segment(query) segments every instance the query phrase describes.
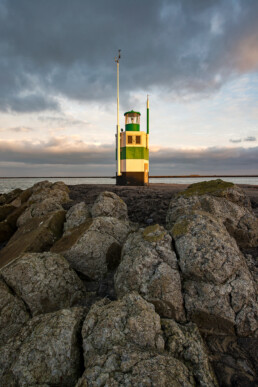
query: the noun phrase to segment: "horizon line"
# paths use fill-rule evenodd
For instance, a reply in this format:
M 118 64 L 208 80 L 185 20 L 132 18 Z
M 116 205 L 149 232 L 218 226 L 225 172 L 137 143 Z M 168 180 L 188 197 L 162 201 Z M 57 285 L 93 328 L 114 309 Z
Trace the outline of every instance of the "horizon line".
M 252 178 L 258 177 L 258 175 L 236 175 L 230 174 L 224 175 L 220 174 L 212 175 L 197 175 L 193 174 L 195 175 L 157 175 L 149 176 L 149 178 L 201 178 L 222 177 L 241 177 Z M 116 176 L 0 176 L 0 179 L 15 179 L 34 178 L 38 178 L 42 179 L 43 178 L 61 178 L 59 179 L 66 178 L 72 178 L 76 179 L 85 178 L 96 178 L 94 179 L 103 178 L 110 178 L 115 180 Z

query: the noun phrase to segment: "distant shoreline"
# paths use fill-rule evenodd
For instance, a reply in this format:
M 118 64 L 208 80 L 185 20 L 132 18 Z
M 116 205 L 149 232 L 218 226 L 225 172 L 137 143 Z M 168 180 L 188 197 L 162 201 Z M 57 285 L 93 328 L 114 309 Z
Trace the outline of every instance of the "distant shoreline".
M 157 178 L 213 178 L 217 177 L 218 178 L 229 178 L 227 177 L 237 178 L 241 177 L 246 178 L 258 178 L 258 175 L 152 175 L 154 176 L 149 176 L 150 179 Z M 104 179 L 102 178 L 108 179 L 106 178 L 114 179 L 117 177 L 113 176 L 19 176 L 1 177 L 0 175 L 0 179 L 23 179 L 32 178 L 30 179 L 37 178 L 43 179 L 46 178 L 54 178 L 54 179 L 58 178 L 63 179 L 61 178 L 78 179 L 90 178 L 99 179 Z

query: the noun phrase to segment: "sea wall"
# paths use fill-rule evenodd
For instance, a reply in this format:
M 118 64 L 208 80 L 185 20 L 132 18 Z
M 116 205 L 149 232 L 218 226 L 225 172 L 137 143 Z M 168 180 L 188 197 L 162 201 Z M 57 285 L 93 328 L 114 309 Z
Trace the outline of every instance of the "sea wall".
M 80 199 L 63 183 L 41 182 L 24 191 L 16 190 L 0 197 L 0 385 L 7 386 L 158 386 L 254 386 L 257 382 L 257 269 L 255 264 L 258 242 L 258 221 L 250 202 L 243 190 L 231 183 L 218 180 L 194 184 L 179 193 L 160 190 L 153 195 L 153 189 L 143 188 L 132 190 L 126 204 L 124 200 L 126 190 L 122 187 L 116 188 L 116 193 L 107 191 L 91 193 L 79 186 Z M 145 191 L 145 200 L 140 201 L 144 209 L 137 208 L 137 199 Z

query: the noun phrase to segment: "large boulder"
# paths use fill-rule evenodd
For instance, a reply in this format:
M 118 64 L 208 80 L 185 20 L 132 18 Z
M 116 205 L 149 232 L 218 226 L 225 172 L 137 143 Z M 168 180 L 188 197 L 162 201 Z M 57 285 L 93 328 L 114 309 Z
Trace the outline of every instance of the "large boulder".
M 92 280 L 100 280 L 110 269 L 114 269 L 118 265 L 120 260 L 121 248 L 130 231 L 130 227 L 129 223 L 112 217 L 98 217 L 94 219 L 90 219 L 72 230 L 68 235 L 66 234 L 52 247 L 51 251 L 62 254 L 69 262 L 73 268 L 86 276 Z
M 115 274 L 115 288 L 118 296 L 122 297 L 129 292 L 136 291 L 145 299 L 154 304 L 157 312 L 164 317 L 176 318 L 178 320 L 184 320 L 185 316 L 183 304 L 183 299 L 181 291 L 181 283 L 177 260 L 175 253 L 172 249 L 172 241 L 170 236 L 164 228 L 158 225 L 154 225 L 138 231 L 138 232 L 130 234 L 124 245 L 122 252 L 121 262 Z
M 27 320 L 29 320 L 30 316 L 23 301 L 16 297 L 7 285 L 0 279 L 0 347 L 8 341 L 12 337 L 17 334 L 20 329 Z
M 105 354 L 97 356 L 92 363 L 88 366 L 76 385 L 76 387 L 93 387 L 97 386 L 114 387 L 150 387 L 167 387 L 171 386 L 176 387 L 191 387 L 196 386 L 194 378 L 192 374 L 184 364 L 172 357 L 151 350 L 145 351 L 133 346 L 128 346 L 128 348 L 120 347 L 114 347 L 113 350 Z
M 187 361 L 178 359 L 172 355 L 172 350 L 166 350 L 159 316 L 155 313 L 153 305 L 147 302 L 134 292 L 125 296 L 120 300 L 113 302 L 104 300 L 93 305 L 84 322 L 82 331 L 84 355 L 85 372 L 76 387 L 92 387 L 98 385 L 113 387 L 126 386 L 154 386 L 158 387 L 175 386 L 196 386 L 192 366 L 188 359 L 195 356 L 189 352 Z M 209 386 L 216 385 L 211 376 Z M 203 375 L 206 371 L 207 363 L 203 362 L 206 366 Z M 200 374 L 200 379 L 203 383 L 204 380 Z
M 188 189 L 178 194 L 176 198 L 171 200 L 167 216 L 167 225 L 170 229 L 181 215 L 189 215 L 195 211 L 204 211 L 215 216 L 217 220 L 224 224 L 231 236 L 235 238 L 239 246 L 245 248 L 250 247 L 254 247 L 258 245 L 258 220 L 254 214 L 251 207 L 250 201 L 241 189 L 231 183 L 227 183 L 217 179 L 216 181 L 204 182 L 191 185 Z
M 9 204 L 15 200 L 16 198 L 20 196 L 20 195 L 23 191 L 20 189 L 18 188 L 14 190 L 7 193 L 1 194 L 0 197 L 0 205 Z
M 21 227 L 22 226 L 29 220 L 35 217 L 41 217 L 47 214 L 57 211 L 63 210 L 63 207 L 57 202 L 55 198 L 49 197 L 40 202 L 37 202 L 30 205 L 29 206 L 21 215 L 18 219 L 17 222 L 17 227 Z
M 197 327 L 195 324 L 191 323 L 184 325 L 179 324 L 172 320 L 164 319 L 161 322 L 163 331 L 165 336 L 166 348 L 172 356 L 186 363 L 193 373 L 197 384 L 201 386 L 217 386 L 217 381 L 209 362 L 209 358 L 205 348 L 204 343 Z
M 36 217 L 29 220 L 15 232 L 5 247 L 0 252 L 0 268 L 4 266 L 20 255 L 26 252 L 40 252 L 49 250 L 56 240 L 60 238 L 62 234 L 65 215 L 65 210 L 60 210 L 44 216 L 36 218 Z
M 127 211 L 127 206 L 125 202 L 118 196 L 115 193 L 106 191 L 100 194 L 94 203 L 91 211 L 92 215 L 92 217 L 104 217 L 102 216 L 114 217 L 118 219 L 127 220 L 128 216 Z
M 76 204 L 69 209 L 66 214 L 66 220 L 64 224 L 64 234 L 68 235 L 69 234 L 71 230 L 85 222 L 92 217 L 89 209 L 87 205 L 83 202 L 81 202 Z
M 5 205 L 1 207 L 0 206 L 0 211 L 1 213 L 1 209 L 5 207 L 6 209 L 7 207 L 11 210 L 7 212 L 9 213 L 5 213 L 5 218 L 4 220 L 0 222 L 0 243 L 7 241 L 8 241 L 17 229 L 17 220 L 27 207 L 27 203 L 24 203 L 17 207 L 16 207 L 12 205 Z
M 184 297 L 188 318 L 197 323 L 201 328 L 219 332 L 224 331 L 232 334 L 235 325 L 239 334 L 246 336 L 251 334 L 255 336 L 257 329 L 255 302 L 255 287 L 243 255 L 238 248 L 235 241 L 228 233 L 225 227 L 211 215 L 207 213 L 195 211 L 193 214 L 179 217 L 171 230 L 172 235 L 175 240 L 175 245 L 184 281 Z M 250 308 L 254 312 L 250 314 Z
M 8 343 L 0 349 L 0 386 L 34 386 L 38 385 L 73 386 L 76 382 L 81 374 L 81 360 L 80 335 L 81 325 L 85 312 L 82 308 L 74 308 L 69 310 L 65 309 L 52 313 L 36 316 L 29 321 L 23 326 L 18 334 L 8 341 Z
M 40 182 L 35 184 L 32 188 L 32 193 L 30 197 L 29 198 L 29 204 L 38 203 L 42 202 L 47 198 L 52 198 L 57 203 L 62 204 L 70 201 L 69 194 L 69 190 L 67 186 L 62 182 L 61 181 L 54 183 L 48 182 L 50 181 L 42 181 Z
M 21 257 L 12 262 L 1 270 L 1 274 L 8 285 L 25 303 L 33 316 L 73 306 L 81 302 L 85 296 L 85 290 L 83 284 L 77 275 L 70 267 L 67 261 L 60 255 L 52 253 L 26 253 Z

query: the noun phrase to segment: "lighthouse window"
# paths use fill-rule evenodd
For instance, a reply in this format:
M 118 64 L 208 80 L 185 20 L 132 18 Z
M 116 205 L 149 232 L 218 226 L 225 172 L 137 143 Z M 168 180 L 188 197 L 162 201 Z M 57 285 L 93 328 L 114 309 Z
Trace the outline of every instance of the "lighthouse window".
M 141 144 L 141 136 L 136 136 L 136 144 Z
M 133 139 L 132 136 L 128 136 L 127 139 L 128 144 L 132 144 L 133 143 Z

